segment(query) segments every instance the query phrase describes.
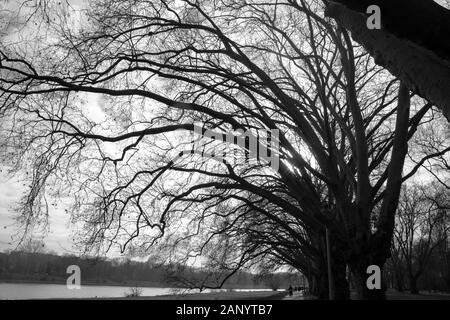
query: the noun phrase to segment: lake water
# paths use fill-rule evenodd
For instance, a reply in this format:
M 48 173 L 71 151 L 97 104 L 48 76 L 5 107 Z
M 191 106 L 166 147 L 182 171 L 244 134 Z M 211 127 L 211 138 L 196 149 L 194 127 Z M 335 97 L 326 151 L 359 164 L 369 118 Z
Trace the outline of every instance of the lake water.
M 131 287 L 123 286 L 109 286 L 81 285 L 81 289 L 68 289 L 66 285 L 58 284 L 32 284 L 0 283 L 0 300 L 33 299 L 42 299 L 61 298 L 65 299 L 76 298 L 91 298 L 96 297 L 100 298 L 117 297 L 125 297 L 126 293 L 130 293 Z M 161 288 L 139 287 L 142 291 L 140 296 L 153 296 L 175 294 L 174 289 L 168 288 Z M 237 289 L 234 291 L 270 291 L 270 289 Z M 203 292 L 222 291 L 228 291 L 224 289 L 219 289 L 215 290 L 206 290 Z
M 104 297 L 123 297 L 130 291 L 130 287 L 122 286 L 100 286 L 82 285 L 80 289 L 68 289 L 66 285 L 58 284 L 26 284 L 0 283 L 0 300 L 9 299 L 38 299 L 61 298 L 81 298 Z M 154 288 L 142 287 L 142 296 L 152 296 L 172 294 L 173 290 L 169 288 Z

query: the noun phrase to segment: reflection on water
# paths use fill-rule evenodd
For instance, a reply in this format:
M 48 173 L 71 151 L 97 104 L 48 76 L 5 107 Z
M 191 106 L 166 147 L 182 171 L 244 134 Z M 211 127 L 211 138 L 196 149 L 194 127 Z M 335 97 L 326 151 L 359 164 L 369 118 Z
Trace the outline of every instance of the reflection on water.
M 130 293 L 130 287 L 120 286 L 96 286 L 82 285 L 80 289 L 69 290 L 66 285 L 56 284 L 24 284 L 0 283 L 0 299 L 37 299 L 60 298 L 81 298 L 104 297 L 124 297 L 126 293 Z M 141 287 L 142 292 L 141 296 L 155 296 L 159 295 L 172 294 L 173 290 L 169 288 L 155 288 Z

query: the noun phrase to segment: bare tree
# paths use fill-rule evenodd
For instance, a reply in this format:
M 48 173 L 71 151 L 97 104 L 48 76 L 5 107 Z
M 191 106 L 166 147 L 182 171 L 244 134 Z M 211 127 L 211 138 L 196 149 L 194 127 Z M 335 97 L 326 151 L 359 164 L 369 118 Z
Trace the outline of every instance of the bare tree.
M 323 4 L 318 1 L 263 3 L 237 0 L 196 2 L 188 1 L 132 1 L 102 0 L 80 15 L 84 24 L 77 24 L 66 15 L 46 11 L 42 28 L 47 32 L 47 40 L 39 38 L 31 49 L 22 42 L 5 42 L 0 47 L 0 80 L 3 150 L 19 170 L 28 168 L 32 187 L 22 206 L 22 217 L 28 222 L 46 216 L 45 196 L 71 195 L 73 199 L 72 221 L 80 226 L 79 241 L 87 249 L 98 250 L 116 247 L 123 251 L 131 244 L 148 249 L 157 245 L 175 248 L 168 257 L 188 263 L 206 253 L 211 255 L 222 253 L 220 267 L 230 273 L 266 255 L 282 258 L 305 271 L 312 263 L 300 263 L 310 258 L 318 265 L 323 261 L 325 226 L 331 231 L 333 258 L 336 277 L 347 294 L 345 271 L 348 264 L 352 271 L 360 298 L 383 298 L 384 290 L 369 291 L 366 287 L 367 266 L 376 264 L 382 267 L 389 256 L 400 189 L 403 182 L 417 171 L 420 166 L 403 176 L 403 169 L 409 141 L 420 128 L 433 106 L 412 94 L 408 87 L 377 66 L 364 49 L 352 42 L 347 31 L 322 18 Z M 198 122 L 217 137 L 239 130 L 252 132 L 255 137 L 260 131 L 279 130 L 279 151 L 266 142 L 259 147 L 269 149 L 279 157 L 279 168 L 275 171 L 267 161 L 247 162 L 248 147 L 239 148 L 208 137 L 193 137 Z M 227 156 L 222 162 L 211 158 L 204 150 L 226 151 Z M 38 9 L 29 21 L 41 21 Z M 223 233 L 230 242 L 220 248 Z M 262 242 L 268 234 L 273 241 Z M 444 145 L 442 154 L 450 149 Z M 291 255 L 297 249 L 301 254 Z
M 45 248 L 45 244 L 43 240 L 38 240 L 30 238 L 26 239 L 28 240 L 22 242 L 17 249 L 17 251 L 34 254 L 37 253 L 43 253 L 46 251 Z
M 444 210 L 433 201 L 439 199 L 439 194 L 429 185 L 421 186 L 417 186 L 405 187 L 403 191 L 398 211 L 398 215 L 396 223 L 394 247 L 398 248 L 400 258 L 404 263 L 411 293 L 415 294 L 419 293 L 417 285 L 418 279 L 424 272 L 431 255 L 435 249 L 443 243 L 447 243 L 448 230 L 448 210 Z

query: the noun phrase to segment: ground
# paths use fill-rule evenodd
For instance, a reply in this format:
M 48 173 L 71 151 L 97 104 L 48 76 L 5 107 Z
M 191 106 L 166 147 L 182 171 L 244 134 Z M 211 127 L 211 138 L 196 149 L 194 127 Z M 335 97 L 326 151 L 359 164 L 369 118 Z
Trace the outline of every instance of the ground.
M 427 292 L 422 292 L 421 294 L 415 295 L 409 293 L 403 292 L 403 293 L 393 290 L 387 290 L 387 300 L 450 300 L 450 294 L 431 293 Z M 306 297 L 296 292 L 292 297 L 287 295 L 282 300 L 310 300 L 315 298 L 310 296 Z M 356 292 L 352 292 L 350 296 L 354 299 L 356 296 Z
M 157 300 L 279 300 L 284 298 L 287 292 L 267 291 L 261 291 L 259 292 L 225 292 L 205 293 L 183 294 L 171 295 L 167 295 L 148 297 L 134 297 L 130 299 Z
M 171 300 L 280 300 L 314 300 L 315 298 L 311 296 L 304 296 L 297 292 L 296 292 L 291 296 L 287 295 L 287 292 L 280 292 L 267 291 L 263 292 L 229 292 L 207 293 L 197 294 L 175 295 L 152 297 L 140 297 L 140 299 Z M 428 293 L 422 293 L 418 295 L 414 295 L 407 293 L 402 293 L 392 290 L 388 290 L 387 295 L 387 300 L 450 300 L 450 294 Z M 355 293 L 352 293 L 352 297 L 354 297 Z
M 298 292 L 294 292 L 293 296 L 289 296 L 286 291 L 263 291 L 259 292 L 224 292 L 204 293 L 184 294 L 180 294 L 156 296 L 147 297 L 147 296 L 124 298 L 126 297 L 108 298 L 97 298 L 95 299 L 118 300 L 126 300 L 130 299 L 137 300 L 316 300 L 316 298 L 312 296 L 304 296 Z M 408 293 L 402 293 L 392 290 L 388 290 L 387 295 L 387 300 L 450 300 L 450 294 L 436 293 L 422 292 L 421 294 L 415 295 Z M 355 292 L 351 293 L 352 298 L 355 298 Z

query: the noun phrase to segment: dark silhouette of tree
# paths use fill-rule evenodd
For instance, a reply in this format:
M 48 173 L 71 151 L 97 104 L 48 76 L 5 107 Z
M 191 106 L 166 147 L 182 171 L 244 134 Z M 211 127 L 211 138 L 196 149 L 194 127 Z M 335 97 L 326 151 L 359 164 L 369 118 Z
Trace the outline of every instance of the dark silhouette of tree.
M 81 15 L 83 24 L 77 24 L 60 13 L 45 12 L 42 27 L 47 33 L 47 41 L 34 42 L 34 49 L 19 42 L 0 45 L 0 91 L 4 153 L 18 169 L 29 168 L 30 191 L 22 203 L 21 215 L 27 223 L 46 216 L 45 195 L 70 195 L 73 200 L 72 220 L 82 226 L 79 230 L 79 244 L 92 250 L 126 249 L 130 245 L 147 249 L 157 246 L 173 248 L 167 258 L 187 262 L 205 254 L 228 275 L 263 257 L 278 257 L 299 270 L 318 270 L 316 278 L 323 284 L 324 227 L 330 230 L 334 271 L 339 293 L 349 296 L 345 270 L 349 265 L 360 298 L 384 298 L 384 290 L 369 291 L 366 286 L 367 266 L 375 264 L 382 267 L 389 256 L 401 184 L 421 167 L 402 174 L 409 141 L 427 118 L 433 104 L 424 102 L 409 90 L 407 83 L 395 79 L 376 65 L 365 50 L 352 42 L 347 31 L 322 18 L 324 7 L 320 1 L 269 3 L 233 0 L 201 3 L 189 1 L 129 1 L 105 0 L 97 2 Z M 264 142 L 257 145 L 279 156 L 279 168 L 275 171 L 267 161 L 246 162 L 247 147 L 235 149 L 237 143 L 225 144 L 217 139 L 193 137 L 197 123 L 221 137 L 226 133 L 247 130 L 255 135 L 264 130 L 279 130 L 279 150 Z M 209 150 L 226 153 L 225 161 L 216 161 L 204 153 Z M 29 21 L 42 21 L 38 9 Z

